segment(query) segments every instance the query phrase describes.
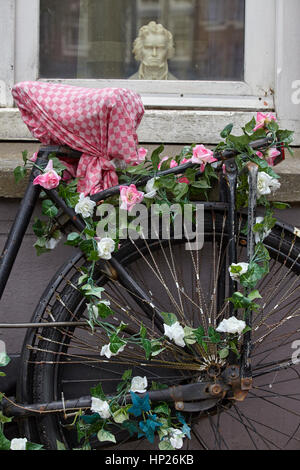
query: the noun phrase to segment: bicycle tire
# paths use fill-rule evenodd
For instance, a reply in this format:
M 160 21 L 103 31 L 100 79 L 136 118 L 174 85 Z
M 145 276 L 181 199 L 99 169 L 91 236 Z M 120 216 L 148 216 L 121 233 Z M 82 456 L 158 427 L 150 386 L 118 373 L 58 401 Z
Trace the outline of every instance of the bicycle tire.
M 54 365 L 41 363 L 51 362 L 54 354 L 58 357 L 70 348 L 69 339 L 61 329 L 43 329 L 41 324 L 41 330 L 29 330 L 24 342 L 21 379 L 18 388 L 18 400 L 29 402 L 44 402 L 60 399 L 63 366 L 59 362 Z M 271 298 L 269 293 L 269 307 L 274 310 L 274 302 L 279 302 L 282 288 L 292 279 L 294 284 L 293 291 L 283 302 L 281 309 L 288 308 L 298 300 L 296 292 L 300 289 L 298 277 L 300 273 L 300 241 L 293 229 L 283 224 L 278 223 L 264 242 L 270 253 L 272 260 L 272 268 L 267 280 L 262 281 L 262 285 L 270 283 L 270 276 L 274 275 L 279 276 L 276 286 L 271 288 Z M 277 438 L 285 436 L 289 446 L 298 446 L 298 438 L 293 430 L 288 432 L 276 429 L 277 437 L 266 435 L 267 428 L 269 435 L 274 428 L 273 416 L 269 424 L 261 422 L 256 412 L 248 421 L 241 411 L 236 409 L 234 405 L 229 412 L 221 408 L 220 415 L 230 414 L 231 423 L 242 425 L 247 440 L 247 444 L 236 441 L 236 436 L 231 436 L 231 441 L 225 439 L 223 429 L 218 436 L 218 426 L 212 423 L 213 417 L 208 414 L 207 418 L 211 426 L 209 438 L 193 431 L 195 444 L 187 443 L 190 447 L 203 448 L 239 448 L 240 444 L 248 448 L 278 448 L 280 444 Z M 47 309 L 51 303 L 51 314 L 56 321 L 71 321 L 70 311 L 74 313 L 80 302 L 80 296 L 73 288 L 77 278 L 76 267 L 85 261 L 79 253 L 55 276 L 46 290 L 32 318 L 33 322 L 46 321 Z M 48 448 L 56 449 L 56 441 L 60 440 L 68 447 L 72 438 L 64 430 L 60 422 L 60 417 L 52 415 L 38 417 L 26 421 L 26 432 L 29 438 L 37 438 Z M 205 234 L 206 246 L 220 240 L 220 235 L 226 239 L 226 212 L 213 204 L 205 212 Z M 138 262 L 144 261 L 133 243 L 127 242 L 116 255 L 117 259 L 128 268 L 136 267 Z M 281 359 L 277 359 L 279 349 L 286 345 L 280 343 L 276 349 L 268 347 L 275 340 L 270 333 L 264 333 L 265 339 L 257 345 L 259 357 L 265 353 L 268 364 Z M 278 380 L 278 372 L 276 372 L 276 384 L 273 376 L 272 391 L 274 395 L 274 385 L 296 381 L 296 385 L 300 392 L 300 381 L 296 371 L 297 380 L 290 377 L 291 371 L 294 375 L 294 368 L 290 367 L 286 372 L 280 371 L 282 379 Z M 297 330 L 300 326 L 295 317 L 295 324 L 290 332 L 285 331 L 286 321 L 283 325 L 283 336 L 288 339 L 287 348 L 284 349 L 284 355 L 294 339 L 297 339 Z M 149 241 L 152 253 L 162 254 L 161 244 L 157 241 Z M 262 391 L 267 395 L 261 398 L 261 403 L 268 407 L 272 401 L 268 397 L 268 392 L 264 386 Z M 240 250 L 245 252 L 245 237 L 239 233 Z M 240 227 L 246 223 L 246 215 L 239 215 Z M 182 246 L 180 242 L 172 240 L 171 247 Z M 53 296 L 59 290 L 60 300 L 53 300 Z M 300 416 L 300 406 L 296 410 L 296 422 Z M 258 371 L 264 371 L 264 363 L 260 362 Z M 293 400 L 288 393 L 285 397 L 285 401 Z M 260 352 L 261 345 L 266 345 L 267 349 Z M 106 282 L 103 277 L 100 285 Z M 73 334 L 70 328 L 68 334 Z M 290 414 L 289 408 L 285 413 Z M 61 305 L 67 305 L 67 309 Z M 76 314 L 73 318 L 79 318 Z

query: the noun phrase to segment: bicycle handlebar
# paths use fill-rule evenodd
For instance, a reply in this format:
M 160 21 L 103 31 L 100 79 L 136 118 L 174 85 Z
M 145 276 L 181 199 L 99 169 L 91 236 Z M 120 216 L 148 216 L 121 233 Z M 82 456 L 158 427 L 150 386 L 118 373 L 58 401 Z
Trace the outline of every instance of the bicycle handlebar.
M 157 176 L 166 176 L 170 174 L 180 174 L 189 168 L 194 168 L 200 165 L 190 162 L 186 163 L 170 169 L 157 172 Z M 102 191 L 90 197 L 93 201 L 98 202 L 106 199 L 118 193 L 120 189 L 120 184 L 111 188 Z M 257 140 L 250 143 L 250 147 L 256 150 L 260 149 L 272 143 L 273 139 L 270 137 L 265 137 L 267 138 Z M 216 155 L 216 158 L 218 158 L 220 162 L 225 161 L 235 156 L 239 153 L 234 150 L 227 150 Z M 150 176 L 146 176 L 135 182 L 136 186 L 140 187 L 146 184 L 151 178 Z M 124 186 L 134 183 L 134 180 L 130 183 L 124 183 Z
M 39 151 L 57 153 L 59 156 L 69 158 L 79 159 L 82 154 L 81 152 L 74 150 L 66 146 L 42 146 Z M 90 197 L 95 203 L 106 199 L 118 193 L 120 189 L 120 185 L 117 185 L 102 191 Z M 189 168 L 197 167 L 197 164 L 189 162 L 167 170 L 157 172 L 157 176 L 166 176 L 173 173 L 174 175 L 182 173 Z M 273 141 L 272 137 L 266 137 L 249 143 L 249 146 L 255 150 L 263 148 L 271 144 Z M 221 162 L 232 158 L 238 154 L 238 151 L 231 149 L 233 150 L 227 150 L 215 153 L 215 157 Z M 124 183 L 125 186 L 130 184 L 135 183 L 137 187 L 141 187 L 147 183 L 151 177 L 146 176 L 137 181 L 129 183 Z

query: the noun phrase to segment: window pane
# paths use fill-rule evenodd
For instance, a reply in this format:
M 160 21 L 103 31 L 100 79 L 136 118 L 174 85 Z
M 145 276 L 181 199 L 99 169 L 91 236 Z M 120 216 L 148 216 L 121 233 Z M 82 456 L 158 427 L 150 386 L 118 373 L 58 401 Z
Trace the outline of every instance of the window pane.
M 53 78 L 169 79 L 188 80 L 243 80 L 244 70 L 244 30 L 245 0 L 63 0 L 40 0 L 40 77 Z

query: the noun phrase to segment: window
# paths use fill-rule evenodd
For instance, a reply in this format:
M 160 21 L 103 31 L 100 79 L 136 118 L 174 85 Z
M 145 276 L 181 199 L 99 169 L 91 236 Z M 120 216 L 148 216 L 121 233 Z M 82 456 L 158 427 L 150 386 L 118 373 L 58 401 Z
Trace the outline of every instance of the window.
M 4 45 L 0 67 L 0 138 L 29 138 L 28 134 L 13 106 L 10 89 L 13 84 L 19 81 L 40 79 L 92 87 L 119 86 L 133 89 L 141 94 L 147 112 L 138 133 L 142 142 L 160 142 L 181 143 L 197 141 L 213 143 L 219 139 L 219 131 L 228 120 L 238 125 L 250 118 L 256 110 L 275 110 L 288 126 L 296 130 L 296 142 L 300 143 L 299 118 L 299 107 L 291 98 L 300 79 L 300 30 L 297 23 L 300 16 L 300 2 L 295 0 L 172 0 L 31 0 L 0 0 L 1 17 L 0 40 Z M 174 54 L 167 58 L 168 75 L 162 79 L 138 74 L 142 61 L 135 59 L 132 48 L 141 28 L 152 21 L 161 23 L 166 30 L 172 33 L 174 41 Z
M 140 78 L 136 73 L 138 65 L 132 50 L 134 42 L 142 28 L 154 21 L 172 34 L 175 47 L 168 61 L 169 79 L 190 80 L 230 80 L 239 81 L 244 79 L 244 24 L 245 0 L 200 0 L 196 1 L 192 0 L 80 0 L 40 0 L 40 52 L 39 56 L 40 78 L 98 78 L 117 79 Z M 149 31 L 142 41 L 144 48 L 149 48 L 154 60 L 159 61 L 159 53 L 152 46 L 150 25 Z M 162 37 L 158 47 L 163 48 L 168 46 L 168 38 Z M 159 35 L 157 27 L 153 25 L 154 40 Z

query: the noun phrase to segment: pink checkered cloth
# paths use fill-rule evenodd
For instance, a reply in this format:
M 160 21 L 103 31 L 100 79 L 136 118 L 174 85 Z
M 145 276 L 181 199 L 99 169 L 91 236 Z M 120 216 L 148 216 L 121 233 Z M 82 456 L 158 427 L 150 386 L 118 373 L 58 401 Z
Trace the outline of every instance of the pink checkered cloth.
M 45 145 L 66 145 L 75 150 L 82 152 L 79 162 L 73 164 L 65 163 L 71 175 L 78 178 L 77 191 L 86 194 L 94 194 L 110 187 L 118 184 L 118 179 L 112 159 L 119 159 L 132 164 L 138 160 L 138 141 L 136 132 L 144 113 L 143 105 L 139 95 L 127 89 L 117 88 L 94 89 L 39 82 L 24 82 L 16 84 L 13 88 L 12 93 L 24 121 L 33 136 Z

